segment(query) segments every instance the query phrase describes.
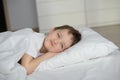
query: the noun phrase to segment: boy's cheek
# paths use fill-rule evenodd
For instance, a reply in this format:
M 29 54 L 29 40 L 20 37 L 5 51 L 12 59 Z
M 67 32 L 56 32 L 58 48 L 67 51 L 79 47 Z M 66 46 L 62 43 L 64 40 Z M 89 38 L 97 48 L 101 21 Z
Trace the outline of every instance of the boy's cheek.
M 61 51 L 63 50 L 59 49 L 54 50 L 57 52 L 55 53 L 63 52 Z

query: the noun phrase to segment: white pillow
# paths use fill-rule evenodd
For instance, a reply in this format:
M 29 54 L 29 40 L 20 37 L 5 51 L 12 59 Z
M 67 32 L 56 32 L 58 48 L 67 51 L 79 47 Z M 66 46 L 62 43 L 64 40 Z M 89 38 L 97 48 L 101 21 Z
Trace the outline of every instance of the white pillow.
M 41 63 L 40 64 L 36 69 L 36 71 L 49 70 L 57 68 L 68 65 L 76 63 L 87 60 L 94 58 L 105 56 L 109 54 L 115 50 L 119 48 L 115 45 L 115 44 L 108 40 L 103 37 L 99 34 L 93 30 L 87 27 L 82 27 L 84 28 L 80 28 L 78 29 L 82 35 L 82 40 L 70 48 L 63 52 L 58 54 L 58 55 L 45 61 L 44 61 Z

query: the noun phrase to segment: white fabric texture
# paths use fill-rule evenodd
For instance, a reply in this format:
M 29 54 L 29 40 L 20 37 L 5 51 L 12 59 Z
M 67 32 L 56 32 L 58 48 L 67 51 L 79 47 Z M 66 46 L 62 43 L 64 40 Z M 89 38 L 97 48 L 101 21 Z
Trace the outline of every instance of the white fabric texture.
M 44 61 L 41 63 L 40 64 L 36 69 L 36 71 L 50 70 L 61 67 L 68 65 L 75 64 L 73 63 L 78 63 L 84 61 L 95 58 L 105 56 L 109 54 L 119 48 L 112 42 L 108 40 L 90 28 L 86 27 L 82 27 L 84 28 L 80 28 L 78 29 L 82 35 L 82 40 L 70 48 L 63 52 L 58 54 L 58 55 L 45 61 Z
M 20 65 L 17 63 L 24 54 L 24 53 L 27 49 L 29 45 L 29 41 L 27 37 L 25 36 L 28 36 L 32 34 L 33 34 L 33 33 L 32 29 L 28 28 L 20 30 L 13 32 L 8 31 L 6 32 L 0 33 L 0 80 L 25 80 L 26 76 L 26 72 L 25 68 L 24 68 Z
M 43 71 L 35 72 L 32 74 L 28 76 L 27 75 L 27 80 L 120 80 L 120 51 L 118 50 L 116 50 L 112 52 L 113 53 L 109 55 L 104 57 L 94 59 L 79 63 L 71 65 L 58 68 L 53 70 L 49 70 Z
M 28 47 L 28 42 L 26 38 L 26 34 L 28 36 L 32 34 L 34 34 L 33 33 L 32 29 L 27 28 L 27 29 L 20 30 L 13 33 L 14 32 L 9 32 L 0 33 L 0 80 L 120 80 L 120 51 L 116 50 L 109 55 L 108 55 L 104 57 L 94 59 L 85 61 L 83 62 L 77 63 L 73 65 L 74 64 L 67 66 L 61 67 L 51 70 L 42 71 L 34 72 L 30 75 L 28 75 L 27 77 L 25 68 L 18 64 L 17 61 L 22 57 L 24 50 L 25 52 Z
M 29 54 L 30 55 L 35 58 L 36 57 L 40 55 L 39 51 L 42 46 L 44 39 L 45 35 L 40 33 L 33 32 L 32 29 L 26 28 L 28 29 L 24 29 L 13 32 L 7 31 L 9 32 L 6 32 L 0 33 L 0 72 L 3 73 L 9 73 L 10 71 L 16 64 L 23 55 L 25 53 Z
M 24 54 L 25 53 L 27 53 L 33 57 L 36 57 L 41 54 L 36 54 L 39 53 L 39 50 L 43 43 L 44 37 L 45 37 L 44 34 L 34 32 L 31 28 L 24 28 L 26 29 L 22 29 L 17 31 L 12 32 L 10 31 L 0 33 L 0 80 L 25 80 L 26 76 L 26 71 L 24 67 L 23 67 L 18 63 L 17 63 L 21 58 Z
M 44 34 L 40 33 L 35 33 L 35 32 L 28 37 L 29 41 L 29 45 L 27 51 L 26 49 L 26 53 L 35 58 L 40 55 L 42 54 L 39 52 L 41 47 L 42 47 L 45 36 Z
M 11 70 L 19 60 L 21 58 L 28 46 L 28 41 L 26 37 L 27 36 L 31 34 L 32 33 L 34 32 L 30 29 L 23 29 L 25 30 L 21 30 L 14 32 L 8 32 L 10 31 L 6 32 L 0 33 L 0 73 L 7 73 L 11 72 Z

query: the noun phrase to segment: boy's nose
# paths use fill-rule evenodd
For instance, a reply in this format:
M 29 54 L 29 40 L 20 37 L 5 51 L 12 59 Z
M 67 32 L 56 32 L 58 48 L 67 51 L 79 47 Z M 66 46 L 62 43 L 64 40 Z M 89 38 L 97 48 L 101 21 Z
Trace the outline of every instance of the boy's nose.
M 58 44 L 58 40 L 56 40 L 58 39 L 54 40 L 55 44 Z
M 57 38 L 54 42 L 56 43 L 54 44 L 59 44 L 60 42 L 59 38 L 58 40 Z

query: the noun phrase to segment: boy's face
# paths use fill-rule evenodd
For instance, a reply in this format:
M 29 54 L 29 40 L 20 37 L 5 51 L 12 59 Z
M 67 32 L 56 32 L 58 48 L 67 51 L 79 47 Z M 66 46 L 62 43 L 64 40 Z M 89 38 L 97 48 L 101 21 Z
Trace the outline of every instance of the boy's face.
M 44 43 L 45 50 L 46 48 L 48 52 L 54 52 L 55 53 L 60 52 L 70 47 L 72 43 L 72 39 L 73 35 L 68 33 L 70 31 L 67 29 L 57 29 L 59 30 L 54 30 L 49 33 L 46 37 Z

